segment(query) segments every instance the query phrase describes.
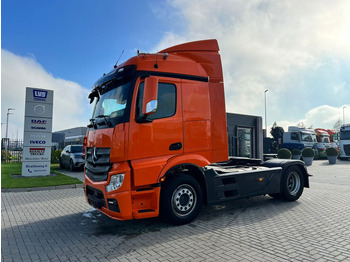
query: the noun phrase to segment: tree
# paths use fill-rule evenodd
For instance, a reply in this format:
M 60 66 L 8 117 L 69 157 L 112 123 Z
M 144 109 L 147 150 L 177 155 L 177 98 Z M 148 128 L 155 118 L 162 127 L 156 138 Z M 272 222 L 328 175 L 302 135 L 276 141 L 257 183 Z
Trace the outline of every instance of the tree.
M 340 130 L 341 125 L 342 127 L 342 122 L 339 118 L 334 125 L 333 128 L 336 130 Z
M 272 135 L 274 139 L 278 140 L 278 139 L 283 137 L 284 129 L 281 127 L 277 126 L 277 123 L 275 122 L 272 127 L 270 133 Z

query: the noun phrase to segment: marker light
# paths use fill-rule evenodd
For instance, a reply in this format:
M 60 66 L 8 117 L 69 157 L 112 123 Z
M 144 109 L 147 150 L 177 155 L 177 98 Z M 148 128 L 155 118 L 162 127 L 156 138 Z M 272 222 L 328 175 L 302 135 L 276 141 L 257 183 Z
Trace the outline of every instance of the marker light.
M 122 174 L 112 175 L 110 181 L 110 183 L 105 187 L 106 191 L 107 192 L 108 192 L 119 189 L 122 186 L 125 174 L 124 173 Z

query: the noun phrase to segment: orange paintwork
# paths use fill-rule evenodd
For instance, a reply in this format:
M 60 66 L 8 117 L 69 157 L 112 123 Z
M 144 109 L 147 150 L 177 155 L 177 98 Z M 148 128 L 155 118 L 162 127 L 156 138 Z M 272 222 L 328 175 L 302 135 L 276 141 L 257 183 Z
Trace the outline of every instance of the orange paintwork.
M 336 137 L 337 132 L 334 130 L 326 129 L 328 130 L 321 128 L 317 128 L 315 129 L 317 136 L 319 133 L 326 132 L 330 137 L 330 142 L 337 142 L 335 141 L 334 140 L 335 135 Z
M 101 182 L 93 182 L 86 176 L 85 184 L 102 191 L 106 198 L 115 198 L 120 208 L 120 213 L 114 212 L 102 207 L 101 211 L 115 219 L 124 219 L 153 217 L 159 215 L 160 186 L 160 180 L 172 167 L 182 164 L 190 164 L 195 166 L 202 167 L 214 162 L 224 161 L 228 159 L 228 150 L 224 91 L 222 70 L 218 44 L 216 40 L 206 40 L 179 45 L 163 50 L 157 54 L 141 54 L 130 59 L 118 67 L 119 68 L 129 65 L 137 65 L 137 71 L 159 72 L 200 77 L 209 81 L 201 81 L 159 76 L 155 77 L 159 83 L 169 83 L 176 86 L 176 110 L 174 115 L 166 118 L 156 119 L 151 122 L 137 122 L 136 115 L 136 103 L 139 85 L 145 80 L 140 78 L 136 79 L 131 102 L 130 119 L 128 123 L 120 124 L 113 128 L 109 128 L 89 131 L 87 135 L 87 147 L 111 147 L 110 161 L 113 165 L 107 181 Z M 105 186 L 109 183 L 111 175 L 125 173 L 123 185 L 118 190 L 106 193 Z M 175 150 L 170 150 L 170 146 L 181 143 L 182 147 Z

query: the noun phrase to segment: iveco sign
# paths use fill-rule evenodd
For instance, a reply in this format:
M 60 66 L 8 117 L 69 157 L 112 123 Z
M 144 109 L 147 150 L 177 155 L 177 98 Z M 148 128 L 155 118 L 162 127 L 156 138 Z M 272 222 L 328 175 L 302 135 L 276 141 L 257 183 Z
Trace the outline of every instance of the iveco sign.
M 46 141 L 38 140 L 30 140 L 30 144 L 42 144 L 40 145 L 46 144 Z
M 23 161 L 22 166 L 22 176 L 41 176 L 50 174 L 51 143 L 52 139 L 52 120 L 53 98 L 53 91 L 35 88 L 31 88 L 27 87 L 26 92 L 25 117 L 24 136 Z

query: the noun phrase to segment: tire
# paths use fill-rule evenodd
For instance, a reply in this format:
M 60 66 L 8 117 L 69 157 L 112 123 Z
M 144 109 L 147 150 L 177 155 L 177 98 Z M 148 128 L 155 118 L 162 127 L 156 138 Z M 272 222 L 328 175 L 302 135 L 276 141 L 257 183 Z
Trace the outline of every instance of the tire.
M 269 194 L 270 197 L 277 199 L 283 199 L 284 197 L 282 193 L 276 193 L 274 194 Z
M 195 219 L 198 215 L 201 209 L 202 204 L 203 200 L 203 195 L 202 190 L 197 180 L 191 176 L 183 174 L 179 174 L 179 175 L 167 182 L 162 189 L 161 193 L 160 210 L 160 214 L 163 219 L 175 225 L 181 225 L 189 223 Z
M 70 160 L 69 167 L 70 171 L 75 171 L 75 169 L 74 164 L 72 160 Z
M 65 167 L 63 163 L 61 157 L 59 160 L 59 165 L 60 169 L 64 169 Z
M 304 179 L 301 169 L 296 166 L 292 166 L 287 169 L 282 178 L 282 193 L 285 199 L 289 201 L 294 201 L 298 199 L 302 194 L 304 187 Z

